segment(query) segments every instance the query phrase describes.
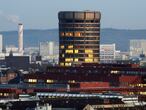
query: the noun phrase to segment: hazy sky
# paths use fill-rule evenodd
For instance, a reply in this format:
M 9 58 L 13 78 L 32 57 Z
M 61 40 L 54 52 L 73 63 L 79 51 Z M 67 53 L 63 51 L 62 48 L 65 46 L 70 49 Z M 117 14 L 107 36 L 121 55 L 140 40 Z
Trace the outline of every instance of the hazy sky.
M 15 30 L 17 29 L 17 21 L 21 21 L 24 25 L 25 29 L 46 29 L 57 28 L 58 26 L 58 20 L 57 15 L 59 11 L 63 11 L 65 10 L 69 11 L 78 10 L 80 11 L 85 10 L 96 10 L 101 11 L 102 14 L 101 25 L 102 28 L 107 28 L 138 29 L 146 29 L 146 0 L 0 0 L 0 31 Z

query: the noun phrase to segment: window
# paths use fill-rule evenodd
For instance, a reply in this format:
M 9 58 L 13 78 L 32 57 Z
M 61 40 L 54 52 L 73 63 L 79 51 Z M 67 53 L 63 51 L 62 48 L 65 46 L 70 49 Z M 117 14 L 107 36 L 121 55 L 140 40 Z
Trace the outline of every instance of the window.
M 69 36 L 67 37 L 72 36 L 73 36 L 73 33 L 71 32 L 67 32 L 66 31 L 65 36 Z
M 73 58 L 66 58 L 65 60 L 66 62 L 70 62 L 73 61 Z
M 75 83 L 75 80 L 69 80 L 68 83 Z
M 60 48 L 63 49 L 64 49 L 64 45 L 61 45 Z
M 87 49 L 86 48 L 85 53 L 93 53 L 93 50 L 89 49 Z
M 73 50 L 66 50 L 66 53 L 73 53 Z
M 89 59 L 90 58 L 93 58 L 93 54 L 88 54 Z
M 61 36 L 65 36 L 64 32 L 61 32 Z
M 49 79 L 48 78 L 46 82 L 49 83 L 53 83 L 54 81 Z
M 36 83 L 37 81 L 37 79 L 29 79 L 28 82 L 32 83 Z
M 62 57 L 64 57 L 64 54 L 62 54 Z
M 73 36 L 73 32 L 72 34 L 70 31 L 69 36 Z
M 60 66 L 64 66 L 64 63 L 60 63 Z
M 82 36 L 81 35 L 81 33 L 79 32 L 75 32 L 75 36 L 78 37 Z
M 74 61 L 77 62 L 78 62 L 78 58 L 75 58 Z
M 68 48 L 71 49 L 73 48 L 73 45 L 69 45 Z
M 65 63 L 65 66 L 71 66 L 71 63 Z
M 74 53 L 78 53 L 78 50 L 74 50 Z
M 7 93 L 2 94 L 5 96 L 6 96 L 10 95 Z
M 65 36 L 69 36 L 69 33 L 67 32 L 66 31 Z
M 86 58 L 85 61 L 85 62 L 89 63 L 87 62 L 93 62 L 93 59 L 89 58 Z

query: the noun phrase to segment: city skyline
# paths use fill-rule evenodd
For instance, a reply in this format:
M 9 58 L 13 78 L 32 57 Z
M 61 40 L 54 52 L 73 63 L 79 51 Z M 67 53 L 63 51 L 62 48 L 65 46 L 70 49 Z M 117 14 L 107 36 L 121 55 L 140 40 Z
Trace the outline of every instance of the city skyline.
M 57 15 L 59 11 L 63 11 L 67 10 L 72 11 L 81 11 L 88 10 L 95 11 L 99 10 L 102 13 L 101 28 L 108 28 L 129 29 L 146 29 L 146 21 L 145 23 L 146 16 L 143 14 L 145 9 L 146 9 L 145 4 L 146 3 L 144 0 L 138 1 L 140 0 L 135 0 L 134 2 L 131 0 L 125 0 L 119 1 L 115 0 L 105 1 L 99 1 L 95 0 L 89 1 L 84 1 L 84 2 L 80 0 L 79 1 L 73 0 L 69 1 L 67 0 L 63 0 L 59 1 L 55 0 L 51 1 L 45 0 L 43 2 L 40 0 L 36 1 L 32 0 L 19 1 L 19 0 L 8 1 L 8 0 L 3 1 L 1 0 L 0 8 L 0 25 L 1 23 L 0 31 L 17 30 L 17 23 L 21 22 L 25 25 L 25 29 L 47 29 L 58 28 L 58 26 Z

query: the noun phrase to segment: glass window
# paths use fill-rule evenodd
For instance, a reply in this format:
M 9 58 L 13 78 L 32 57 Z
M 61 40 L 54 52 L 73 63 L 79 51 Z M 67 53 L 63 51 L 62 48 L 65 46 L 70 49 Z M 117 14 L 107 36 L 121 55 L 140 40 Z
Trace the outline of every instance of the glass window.
M 60 63 L 60 66 L 64 66 L 64 63 Z
M 93 59 L 91 58 L 87 58 L 86 57 L 85 62 L 93 62 Z
M 93 50 L 89 49 L 87 49 L 86 48 L 85 53 L 93 53 Z
M 78 58 L 75 58 L 74 61 L 77 62 L 78 62 Z
M 73 50 L 66 50 L 66 53 L 73 53 Z
M 70 62 L 73 61 L 73 58 L 66 58 L 65 60 L 66 62 Z
M 77 52 L 78 54 L 78 50 L 74 50 L 76 54 Z
M 60 48 L 63 49 L 64 49 L 64 45 L 61 45 Z
M 65 63 L 65 66 L 71 66 L 71 63 Z
M 75 32 L 75 36 L 78 37 L 82 36 L 81 35 L 81 33 L 79 32 Z
M 49 79 L 48 78 L 46 82 L 49 83 L 53 83 L 54 81 Z
M 73 45 L 69 45 L 68 48 L 71 49 L 73 48 Z

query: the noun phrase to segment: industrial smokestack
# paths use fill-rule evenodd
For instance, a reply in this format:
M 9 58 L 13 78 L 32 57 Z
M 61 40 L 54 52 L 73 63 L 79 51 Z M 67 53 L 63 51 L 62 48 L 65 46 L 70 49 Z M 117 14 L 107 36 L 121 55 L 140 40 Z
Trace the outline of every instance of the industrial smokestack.
M 23 24 L 19 23 L 18 26 L 18 51 L 20 54 L 21 52 L 23 56 Z

